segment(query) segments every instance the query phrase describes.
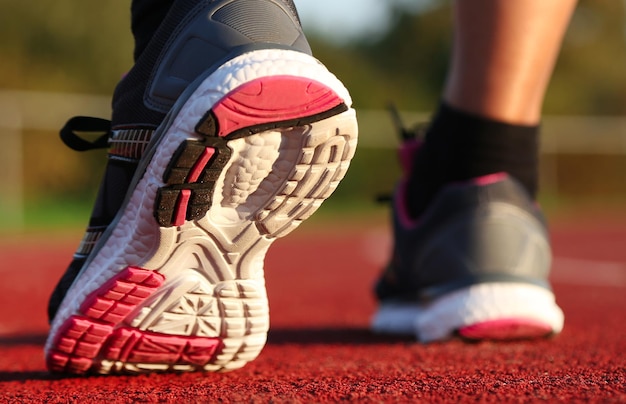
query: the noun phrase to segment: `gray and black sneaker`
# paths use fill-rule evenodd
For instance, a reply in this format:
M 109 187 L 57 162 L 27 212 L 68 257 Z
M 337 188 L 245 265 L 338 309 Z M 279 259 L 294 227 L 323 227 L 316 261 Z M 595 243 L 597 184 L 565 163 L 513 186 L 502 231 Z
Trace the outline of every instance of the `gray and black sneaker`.
M 551 250 L 544 218 L 539 208 L 517 181 L 505 173 L 496 173 L 467 182 L 451 184 L 441 190 L 423 214 L 416 221 L 410 217 L 405 206 L 405 181 L 400 182 L 393 198 L 394 249 L 390 262 L 374 289 L 380 305 L 372 320 L 372 328 L 375 332 L 413 335 L 423 342 L 443 340 L 456 335 L 470 339 L 488 339 L 501 340 L 540 337 L 560 332 L 563 325 L 563 313 L 556 304 L 554 295 L 547 280 L 551 264 Z M 421 142 L 404 129 L 405 138 L 400 151 L 400 157 L 406 177 L 411 166 Z
M 269 322 L 263 263 L 266 251 L 275 239 L 286 235 L 307 218 L 328 198 L 345 174 L 356 147 L 357 125 L 349 94 L 339 80 L 311 55 L 292 2 L 281 0 L 178 0 L 129 74 L 120 83 L 113 97 L 113 122 L 74 117 L 62 131 L 63 140 L 78 151 L 109 145 L 109 161 L 89 228 L 69 268 L 51 297 L 49 311 L 51 327 L 45 350 L 48 369 L 58 373 L 102 373 L 172 371 L 216 371 L 237 369 L 257 357 L 265 343 Z M 93 144 L 77 136 L 82 132 L 108 132 Z

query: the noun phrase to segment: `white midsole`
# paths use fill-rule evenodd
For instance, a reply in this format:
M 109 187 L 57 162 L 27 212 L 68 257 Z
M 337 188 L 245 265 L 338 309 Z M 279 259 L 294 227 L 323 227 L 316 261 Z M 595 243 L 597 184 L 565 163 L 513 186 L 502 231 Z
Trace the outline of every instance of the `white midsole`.
M 562 330 L 564 319 L 562 310 L 556 305 L 554 295 L 551 291 L 535 285 L 516 283 L 486 283 L 475 285 L 449 293 L 429 303 L 424 304 L 412 303 L 382 303 L 373 317 L 371 327 L 373 331 L 383 333 L 413 335 L 423 342 L 430 342 L 449 338 L 460 328 L 487 321 L 515 318 L 532 320 L 546 324 L 556 333 Z

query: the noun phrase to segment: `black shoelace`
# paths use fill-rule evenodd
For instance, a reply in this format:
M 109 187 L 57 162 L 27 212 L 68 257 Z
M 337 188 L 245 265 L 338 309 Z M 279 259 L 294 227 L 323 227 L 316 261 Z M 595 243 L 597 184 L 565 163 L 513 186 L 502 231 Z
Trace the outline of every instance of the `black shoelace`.
M 60 131 L 60 136 L 65 145 L 76 151 L 86 151 L 96 149 L 109 148 L 109 139 L 111 135 L 111 121 L 104 119 L 91 117 L 77 116 L 70 119 Z M 101 135 L 91 141 L 80 136 L 83 134 L 94 136 Z

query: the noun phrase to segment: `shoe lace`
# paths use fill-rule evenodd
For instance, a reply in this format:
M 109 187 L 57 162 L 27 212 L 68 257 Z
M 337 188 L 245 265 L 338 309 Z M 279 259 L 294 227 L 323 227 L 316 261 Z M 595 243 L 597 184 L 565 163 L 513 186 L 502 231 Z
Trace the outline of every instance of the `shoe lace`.
M 428 124 L 426 123 L 419 123 L 411 127 L 407 127 L 404 123 L 395 104 L 391 101 L 388 105 L 388 110 L 391 116 L 392 122 L 397 133 L 401 141 L 401 148 L 405 147 L 410 142 L 419 142 L 423 141 Z M 391 192 L 377 195 L 376 200 L 377 203 L 391 203 L 393 198 Z
M 423 141 L 428 127 L 429 123 L 425 122 L 420 122 L 411 127 L 407 127 L 402 120 L 398 110 L 394 103 L 388 103 L 388 110 L 391 116 L 392 121 L 402 143 L 409 141 L 415 141 L 413 140 Z
M 60 137 L 64 144 L 76 151 L 86 151 L 96 149 L 109 148 L 109 139 L 111 135 L 111 122 L 105 119 L 92 117 L 77 116 L 68 120 L 64 126 L 60 131 Z M 100 135 L 96 139 L 91 141 L 82 137 L 83 134 Z

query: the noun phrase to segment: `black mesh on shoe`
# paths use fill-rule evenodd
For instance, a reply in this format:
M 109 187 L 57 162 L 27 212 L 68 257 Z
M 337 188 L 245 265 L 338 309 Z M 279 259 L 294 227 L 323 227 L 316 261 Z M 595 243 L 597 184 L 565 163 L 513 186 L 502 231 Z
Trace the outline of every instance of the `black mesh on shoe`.
M 115 90 L 113 97 L 113 113 L 112 122 L 113 126 L 135 123 L 144 123 L 159 126 L 166 113 L 151 110 L 145 107 L 143 101 L 143 94 L 146 88 L 147 82 L 157 62 L 162 49 L 163 49 L 178 25 L 194 7 L 199 8 L 203 5 L 212 2 L 208 0 L 201 1 L 187 0 L 180 0 L 174 2 L 164 20 L 160 23 L 159 28 L 154 34 L 147 45 L 143 45 L 134 66 L 120 82 Z
M 68 268 L 59 281 L 51 295 L 48 305 L 48 310 L 47 310 L 49 322 L 51 323 L 55 316 L 68 290 L 74 281 L 81 269 L 84 263 L 86 258 L 75 258 L 70 264 Z
M 134 58 L 135 62 L 141 55 L 153 37 L 155 33 L 165 18 L 175 0 L 132 0 L 131 7 L 131 28 L 135 41 Z
M 284 0 L 283 3 L 289 8 L 291 12 L 295 17 L 299 25 L 300 24 L 301 24 L 300 18 L 295 5 L 292 0 Z
M 245 13 L 241 13 L 241 8 L 238 3 L 231 3 L 219 9 L 213 16 L 214 19 L 237 30 L 255 42 L 280 43 L 285 38 L 296 38 L 299 34 L 298 28 L 291 22 L 291 18 L 287 14 L 274 12 L 276 6 L 272 3 L 264 1 L 257 1 L 254 7 L 247 9 Z M 258 24 L 259 21 L 272 17 L 272 24 Z
M 89 224 L 91 226 L 98 226 L 110 224 L 120 208 L 137 167 L 138 161 L 129 161 L 109 159 L 104 176 L 102 180 L 97 198 L 94 206 Z

